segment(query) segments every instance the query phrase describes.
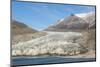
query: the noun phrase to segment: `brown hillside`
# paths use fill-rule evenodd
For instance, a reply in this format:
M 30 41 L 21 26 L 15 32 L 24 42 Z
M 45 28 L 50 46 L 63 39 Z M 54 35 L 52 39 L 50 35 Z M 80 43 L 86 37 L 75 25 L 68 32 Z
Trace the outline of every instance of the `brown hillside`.
M 25 34 L 34 33 L 38 31 L 29 27 L 23 23 L 16 21 L 12 21 L 11 24 L 12 34 L 14 35 Z

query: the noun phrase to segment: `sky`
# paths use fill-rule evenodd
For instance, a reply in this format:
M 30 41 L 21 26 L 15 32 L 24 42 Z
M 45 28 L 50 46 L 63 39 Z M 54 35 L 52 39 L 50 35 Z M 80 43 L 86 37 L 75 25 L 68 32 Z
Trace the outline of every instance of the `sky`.
M 49 25 L 54 24 L 60 19 L 71 15 L 71 14 L 75 14 L 84 13 L 93 12 L 95 11 L 95 7 L 93 6 L 87 6 L 77 5 L 65 4 L 61 4 L 47 3 L 27 2 L 22 2 L 13 0 L 12 3 L 12 19 L 23 23 L 27 25 L 32 28 L 39 30 L 42 30 L 48 27 Z

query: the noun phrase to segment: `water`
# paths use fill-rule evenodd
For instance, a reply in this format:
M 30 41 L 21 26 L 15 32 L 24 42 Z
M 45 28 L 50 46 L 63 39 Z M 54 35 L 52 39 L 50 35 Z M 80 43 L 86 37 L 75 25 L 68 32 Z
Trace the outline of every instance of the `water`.
M 22 57 L 12 58 L 12 65 L 16 66 L 19 65 L 34 65 L 47 64 L 52 64 L 65 63 L 79 62 L 85 62 L 94 61 L 97 59 L 93 58 L 70 58 L 60 57 L 52 56 L 49 56 L 45 57 Z

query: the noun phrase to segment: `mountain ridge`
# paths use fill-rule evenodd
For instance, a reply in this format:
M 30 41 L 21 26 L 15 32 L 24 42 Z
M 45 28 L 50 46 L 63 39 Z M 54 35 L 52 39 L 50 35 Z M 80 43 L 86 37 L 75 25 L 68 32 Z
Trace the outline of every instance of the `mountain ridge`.
M 57 31 L 59 28 L 59 30 L 62 29 L 60 30 L 67 29 L 94 29 L 95 27 L 95 13 L 86 13 L 88 14 L 84 17 L 80 17 L 75 14 L 71 14 L 70 16 L 60 19 L 55 23 L 57 24 L 52 25 L 45 29 L 45 31 Z
M 12 20 L 11 24 L 12 34 L 14 35 L 25 34 L 38 32 L 38 31 L 34 29 L 29 27 L 25 24 L 15 20 Z

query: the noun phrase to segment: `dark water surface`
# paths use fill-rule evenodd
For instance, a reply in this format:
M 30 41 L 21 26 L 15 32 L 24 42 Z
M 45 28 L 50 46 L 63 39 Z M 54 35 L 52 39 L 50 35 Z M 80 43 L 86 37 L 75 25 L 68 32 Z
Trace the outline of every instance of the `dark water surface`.
M 70 58 L 60 57 L 50 56 L 48 57 L 22 57 L 12 58 L 12 65 L 16 65 L 14 66 L 19 65 L 36 65 L 40 64 L 38 65 L 43 64 L 53 64 L 62 63 L 66 63 L 79 62 L 85 62 L 94 61 L 97 59 L 93 58 Z

